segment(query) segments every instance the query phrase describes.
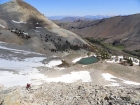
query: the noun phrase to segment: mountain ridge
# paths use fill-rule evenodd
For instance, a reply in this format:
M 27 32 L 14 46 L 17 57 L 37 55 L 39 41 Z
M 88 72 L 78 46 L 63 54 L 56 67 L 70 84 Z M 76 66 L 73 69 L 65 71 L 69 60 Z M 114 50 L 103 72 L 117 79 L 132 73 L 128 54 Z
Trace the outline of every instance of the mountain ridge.
M 109 18 L 114 16 L 116 15 L 86 15 L 84 16 L 49 16 L 48 18 L 53 21 L 66 22 L 72 22 L 80 20 L 85 21 L 100 20 L 98 19 Z
M 2 41 L 10 43 L 14 43 L 18 45 L 26 46 L 30 49 L 39 53 L 42 53 L 47 54 L 52 52 L 53 51 L 61 50 L 62 52 L 62 47 L 65 46 L 67 40 L 69 42 L 71 46 L 76 46 L 76 45 L 81 46 L 78 44 L 83 44 L 81 45 L 87 44 L 85 41 L 74 33 L 59 27 L 59 26 L 54 23 L 48 19 L 35 8 L 27 3 L 21 0 L 15 0 L 0 5 L 0 13 L 1 11 L 0 18 L 0 32 L 1 34 L 0 41 Z M 71 43 L 75 42 L 75 45 L 71 45 L 73 44 Z M 66 47 L 64 48 L 68 49 L 70 48 Z
M 135 15 L 121 16 L 117 16 L 105 19 L 103 19 L 92 21 L 82 21 L 70 23 L 66 23 L 56 22 L 59 26 L 74 32 L 79 35 L 83 37 L 92 37 L 96 39 L 100 38 L 101 39 L 108 43 L 112 43 L 116 41 L 118 41 L 125 46 L 129 50 L 139 50 L 140 48 L 139 41 L 140 43 L 140 37 L 139 32 L 140 34 L 140 29 L 138 28 L 140 24 L 140 14 L 133 14 Z

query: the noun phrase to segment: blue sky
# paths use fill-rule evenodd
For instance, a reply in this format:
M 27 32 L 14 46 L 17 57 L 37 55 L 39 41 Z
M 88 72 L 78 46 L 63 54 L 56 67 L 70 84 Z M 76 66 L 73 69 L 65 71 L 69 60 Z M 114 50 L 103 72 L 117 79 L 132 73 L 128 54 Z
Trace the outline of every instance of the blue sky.
M 23 0 L 26 2 L 30 4 L 36 8 L 41 12 L 47 16 L 77 16 L 94 15 L 126 15 L 131 14 L 140 13 L 140 0 Z M 0 0 L 0 4 L 6 2 L 11 0 Z

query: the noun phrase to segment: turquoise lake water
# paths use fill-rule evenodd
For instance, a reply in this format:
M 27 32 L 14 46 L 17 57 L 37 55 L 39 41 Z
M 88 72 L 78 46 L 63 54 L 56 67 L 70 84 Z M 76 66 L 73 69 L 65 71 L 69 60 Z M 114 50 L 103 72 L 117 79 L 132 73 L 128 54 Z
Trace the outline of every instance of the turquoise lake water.
M 93 56 L 85 58 L 83 58 L 77 62 L 80 64 L 86 65 L 98 62 L 99 60 L 99 59 Z

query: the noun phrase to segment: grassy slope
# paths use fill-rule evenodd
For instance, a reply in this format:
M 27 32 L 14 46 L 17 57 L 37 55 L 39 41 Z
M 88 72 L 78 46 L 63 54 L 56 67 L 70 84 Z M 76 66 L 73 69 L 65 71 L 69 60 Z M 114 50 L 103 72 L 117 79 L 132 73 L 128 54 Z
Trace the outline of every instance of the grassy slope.
M 86 38 L 84 39 L 88 41 L 86 42 L 91 42 L 89 43 L 95 45 L 98 50 L 100 50 L 98 49 L 104 50 L 112 54 L 116 54 L 117 55 L 121 54 L 127 56 L 133 56 L 139 58 L 140 58 L 139 51 L 131 51 L 131 52 L 126 50 L 125 46 L 121 45 L 114 45 L 107 43 L 104 42 L 104 40 L 100 39 Z

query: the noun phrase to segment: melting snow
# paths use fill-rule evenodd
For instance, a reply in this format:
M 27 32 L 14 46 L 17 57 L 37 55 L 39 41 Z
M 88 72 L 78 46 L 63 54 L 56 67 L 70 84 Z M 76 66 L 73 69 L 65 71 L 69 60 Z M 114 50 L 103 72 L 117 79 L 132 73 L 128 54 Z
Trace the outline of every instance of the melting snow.
M 125 61 L 123 56 L 112 56 L 111 59 L 107 60 L 105 60 L 106 62 L 111 63 L 121 63 L 120 60 L 121 60 Z M 128 58 L 131 59 L 133 62 L 133 64 L 138 65 L 139 65 L 140 60 L 136 58 L 130 57 Z
M 26 86 L 27 83 L 31 83 L 33 86 L 34 84 L 37 85 L 39 83 L 40 84 L 44 82 L 63 82 L 67 83 L 78 82 L 76 81 L 81 80 L 81 82 L 91 82 L 91 80 L 90 73 L 88 71 L 72 72 L 69 74 L 63 75 L 59 77 L 53 78 L 49 78 L 46 76 L 42 74 L 38 73 L 39 72 L 35 69 L 34 68 L 31 72 L 31 70 L 27 72 L 21 72 L 18 74 L 14 74 L 10 72 L 6 71 L 0 71 L 0 83 L 7 87 L 15 86 L 19 85 L 22 86 Z
M 23 60 L 25 61 L 19 61 L 15 59 L 16 60 L 12 60 L 2 59 L 0 57 L 0 68 L 6 69 L 19 70 L 29 70 L 33 68 L 34 67 L 43 66 L 45 65 L 40 62 L 46 58 L 44 57 L 34 57 L 32 58 L 27 58 Z
M 7 43 L 0 41 L 0 44 L 7 44 Z
M 13 51 L 16 53 L 21 53 L 26 55 L 29 54 L 36 54 L 43 55 L 45 54 L 35 53 L 37 52 L 32 52 L 21 50 L 16 49 L 8 48 L 4 46 L 0 46 L 0 49 L 3 49 Z
M 44 82 L 63 82 L 68 83 L 75 82 L 79 80 L 81 80 L 83 82 L 89 82 L 91 81 L 90 74 L 88 71 L 72 72 L 70 74 L 62 75 L 59 77 L 54 78 L 48 77 L 43 74 L 40 73 L 37 69 L 37 67 L 46 67 L 59 69 L 58 67 L 54 67 L 63 63 L 62 62 L 61 60 L 53 60 L 48 63 L 49 64 L 44 64 L 40 61 L 44 61 L 43 60 L 48 58 L 44 57 L 37 57 L 27 58 L 20 60 L 18 60 L 18 57 L 15 57 L 11 60 L 0 58 L 0 69 L 5 69 L 5 71 L 0 71 L 0 84 L 2 84 L 7 87 L 15 86 L 20 85 L 20 86 L 24 86 L 28 83 L 36 84 L 40 84 Z M 3 45 L 8 43 L 0 42 L 0 49 L 4 49 L 9 50 L 15 53 L 28 54 L 34 54 L 34 52 L 32 52 L 21 50 L 14 49 L 5 47 L 5 46 Z M 64 68 L 60 68 L 60 70 L 62 69 L 66 69 Z
M 23 32 L 24 35 L 28 35 L 28 33 Z
M 27 24 L 25 23 L 27 22 L 19 21 L 20 22 L 13 20 L 12 20 L 12 22 L 20 24 L 21 23 Z
M 0 28 L 1 27 L 5 28 L 6 27 L 0 24 Z
M 24 86 L 28 83 L 31 83 L 31 79 L 29 75 L 25 74 L 24 75 L 22 74 L 14 74 L 10 72 L 6 71 L 0 71 L 0 83 L 4 85 L 5 87 L 18 86 L 16 85 Z
M 62 64 L 62 61 L 60 60 L 55 60 L 51 61 L 45 66 L 51 68 L 58 65 Z
M 60 68 L 61 67 L 56 67 L 61 64 L 62 64 L 62 61 L 60 60 L 54 60 L 50 61 L 48 64 L 44 65 L 49 68 L 53 68 L 59 70 L 64 70 L 66 68 L 62 67 Z
M 90 73 L 87 71 L 80 71 L 78 72 L 71 72 L 70 74 L 62 75 L 61 77 L 53 78 L 47 78 L 46 81 L 49 82 L 61 82 L 70 83 L 75 82 L 79 80 L 81 80 L 83 82 L 91 82 L 91 80 Z
M 103 73 L 102 76 L 106 79 L 104 80 L 111 81 L 117 81 L 112 79 L 112 78 L 116 78 L 116 77 L 108 73 Z
M 118 81 L 112 79 L 115 78 L 116 78 L 122 81 L 123 83 L 131 85 L 140 85 L 140 83 L 135 82 L 131 81 L 123 80 L 125 79 L 118 78 L 108 73 L 103 73 L 102 75 L 105 79 L 105 80 L 113 82 L 117 82 Z M 112 83 L 108 85 L 105 86 L 119 86 L 119 83 Z
M 71 62 L 75 63 L 81 59 L 83 58 L 81 57 L 75 59 Z
M 0 84 L 2 84 L 7 87 L 21 85 L 21 86 L 25 86 L 27 82 L 28 83 L 33 83 L 34 81 L 35 85 L 38 81 L 40 81 L 44 80 L 42 81 L 48 82 L 47 80 L 47 76 L 42 75 L 44 74 L 39 73 L 39 71 L 35 68 L 37 67 L 44 66 L 45 68 L 45 63 L 44 65 L 41 61 L 47 58 L 44 57 L 35 57 L 31 58 L 27 58 L 22 61 L 18 61 L 17 59 L 11 60 L 4 59 L 0 58 L 0 68 L 5 69 L 10 71 L 0 71 Z M 51 68 L 52 64 L 54 68 L 55 64 L 56 65 L 60 64 L 60 61 L 50 61 L 52 62 L 48 64 Z M 15 73 L 9 70 L 14 70 L 15 72 L 16 73 L 17 71 L 17 74 L 14 74 Z
M 39 73 L 39 72 L 35 67 L 43 66 L 45 65 L 40 62 L 44 59 L 46 58 L 44 57 L 35 57 L 31 58 L 27 58 L 23 60 L 25 61 L 19 61 L 15 59 L 13 60 L 0 59 L 0 68 L 8 70 L 10 71 L 4 71 L 0 71 L 0 83 L 7 87 L 21 85 L 21 86 L 25 86 L 26 83 L 31 82 L 32 79 L 40 79 L 42 76 L 43 75 Z M 17 74 L 13 74 L 10 70 L 15 70 L 15 73 L 17 72 Z
M 75 82 L 79 80 L 81 80 L 83 82 L 90 82 L 91 80 L 90 73 L 88 71 L 72 72 L 69 74 L 63 75 L 59 77 L 54 78 L 50 78 L 40 73 L 39 72 L 35 67 L 44 66 L 55 67 L 53 66 L 58 65 L 62 63 L 62 62 L 58 60 L 59 61 L 52 61 L 45 65 L 40 62 L 41 61 L 46 58 L 40 57 L 36 57 L 32 58 L 27 58 L 23 61 L 13 61 L 2 59 L 0 59 L 0 68 L 6 69 L 10 69 L 15 70 L 19 73 L 17 74 L 13 74 L 12 72 L 4 71 L 0 71 L 0 83 L 7 87 L 15 86 L 19 85 L 21 86 L 25 86 L 27 82 L 28 83 L 36 84 L 38 83 L 42 83 L 42 81 L 47 82 L 61 82 L 70 83 Z
M 35 27 L 38 28 L 43 28 L 41 27 Z
M 129 81 L 125 81 L 122 83 L 129 84 L 136 85 L 140 85 L 140 83 Z

